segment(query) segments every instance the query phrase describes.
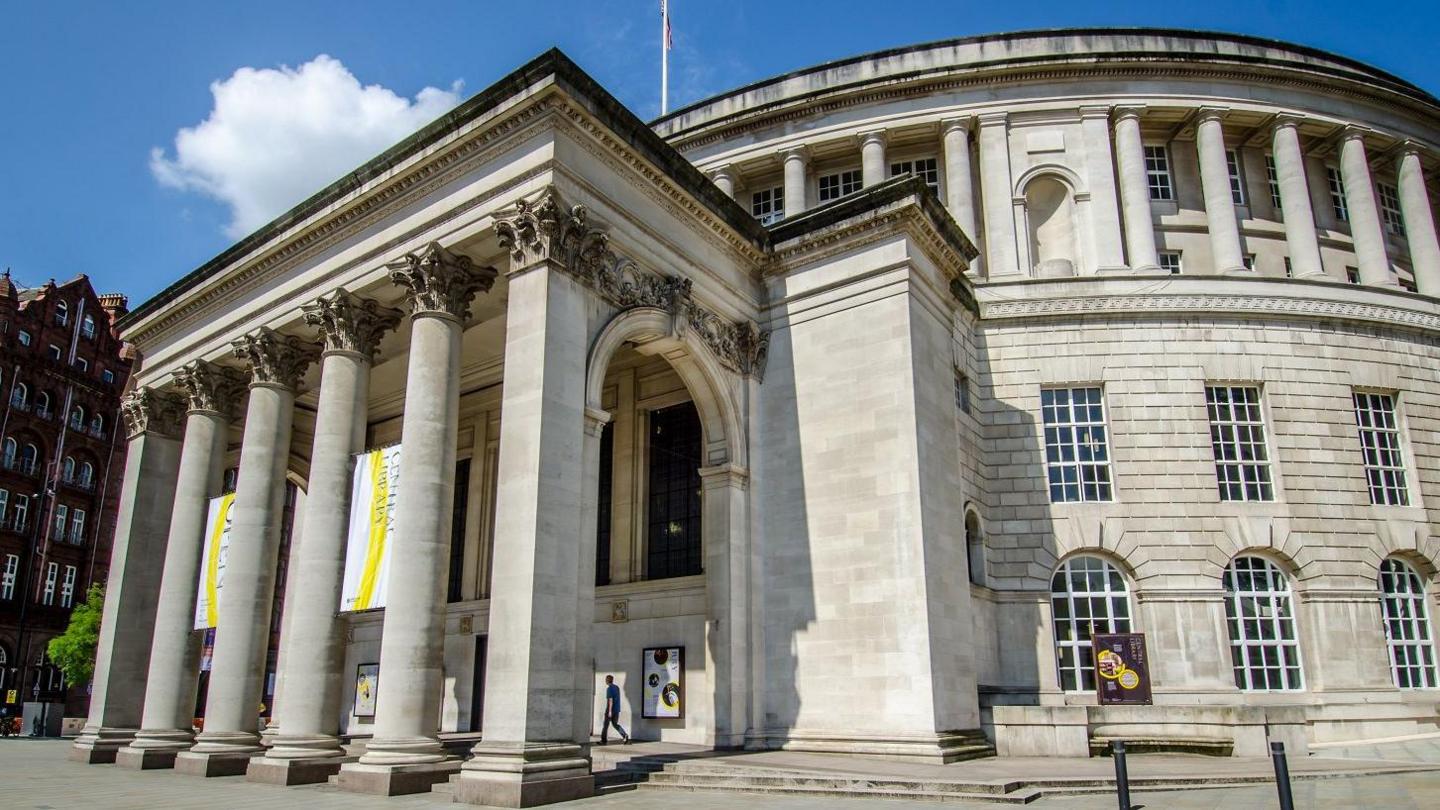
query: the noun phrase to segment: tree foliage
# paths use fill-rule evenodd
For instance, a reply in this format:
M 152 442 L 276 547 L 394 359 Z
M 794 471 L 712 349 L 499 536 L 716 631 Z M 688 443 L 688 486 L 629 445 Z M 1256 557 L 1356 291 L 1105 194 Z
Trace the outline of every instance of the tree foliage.
M 85 602 L 73 608 L 66 632 L 51 640 L 47 648 L 50 659 L 64 674 L 67 683 L 76 686 L 87 684 L 93 675 L 104 601 L 104 587 L 96 584 L 88 591 Z

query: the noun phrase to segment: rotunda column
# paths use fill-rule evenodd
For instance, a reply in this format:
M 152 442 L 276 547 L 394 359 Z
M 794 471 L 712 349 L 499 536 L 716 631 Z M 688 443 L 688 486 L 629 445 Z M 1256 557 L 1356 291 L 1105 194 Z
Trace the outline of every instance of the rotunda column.
M 249 758 L 260 752 L 259 707 L 262 698 L 279 548 L 296 387 L 317 352 L 303 340 L 263 328 L 234 342 L 234 354 L 249 365 L 250 383 L 235 500 L 231 509 L 231 537 L 219 605 L 213 655 L 207 695 L 205 725 L 192 748 L 177 755 L 176 771 L 205 777 L 244 774 Z
M 783 178 L 784 198 L 784 210 L 786 218 L 793 218 L 807 209 L 806 183 L 809 159 L 809 149 L 802 145 L 786 149 L 781 152 L 784 170 Z
M 1136 272 L 1154 272 L 1160 269 L 1154 229 L 1140 120 L 1144 107 L 1126 107 L 1115 110 L 1115 138 L 1126 247 L 1130 265 Z
M 946 120 L 942 122 L 943 137 L 942 142 L 947 208 L 964 233 L 974 242 L 978 244 L 982 241 L 976 230 L 976 221 L 970 150 L 970 118 Z M 970 263 L 971 272 L 977 269 L 978 259 Z
M 986 278 L 995 278 L 1020 275 L 1017 252 L 1008 133 L 1008 117 L 1003 111 L 979 114 L 979 152 L 986 253 Z
M 1365 130 L 1355 127 L 1348 127 L 1341 136 L 1341 170 L 1353 244 L 1356 253 L 1361 284 L 1393 287 L 1399 285 L 1390 267 L 1385 245 L 1385 238 L 1368 164 L 1364 140 Z
M 1225 110 L 1210 108 L 1200 110 L 1196 126 L 1197 146 L 1207 221 L 1215 273 L 1249 272 L 1245 266 L 1236 211 L 1231 189 L 1222 120 Z
M 1301 119 L 1288 115 L 1277 116 L 1272 137 L 1272 149 L 1280 193 L 1282 211 L 1293 275 L 1298 278 L 1324 276 L 1315 223 L 1310 200 L 1310 191 L 1304 167 L 1304 155 L 1299 141 L 1298 128 Z
M 735 198 L 735 177 L 734 170 L 728 165 L 715 170 L 712 176 L 715 184 L 725 195 L 733 199 Z
M 860 136 L 862 157 L 862 181 L 863 187 L 869 187 L 882 182 L 888 177 L 886 158 L 887 137 L 884 130 L 865 133 Z
M 164 557 L 162 579 L 157 605 L 141 728 L 133 742 L 117 754 L 117 765 L 137 769 L 173 767 L 176 754 L 191 747 L 194 736 L 192 728 L 199 674 L 199 635 L 194 629 L 196 592 L 210 498 L 221 490 L 230 418 L 246 387 L 242 374 L 199 359 L 176 371 L 175 380 L 188 397 L 188 407 L 172 516 Z
M 1412 266 L 1418 291 L 1431 296 L 1440 296 L 1440 244 L 1437 240 L 1436 226 L 1424 178 L 1419 147 L 1408 141 L 1402 147 L 1397 170 L 1400 205 L 1411 256 Z
M 340 290 L 303 308 L 305 321 L 319 330 L 324 346 L 309 478 L 301 532 L 291 547 L 286 605 L 289 620 L 281 639 L 279 679 L 285 683 L 285 700 L 277 705 L 276 714 L 280 731 L 262 757 L 250 761 L 247 773 L 248 780 L 286 785 L 322 782 L 339 769 L 344 751 L 337 735 L 341 703 L 344 632 L 337 609 L 341 599 L 350 513 L 352 456 L 365 450 L 370 367 L 381 338 L 398 324 L 401 312 Z
M 1090 192 L 1089 221 L 1093 244 L 1092 267 L 1095 272 L 1123 272 L 1129 270 L 1125 263 L 1120 212 L 1118 208 L 1115 181 L 1115 166 L 1109 125 L 1110 109 L 1104 106 L 1083 106 L 1080 110 L 1084 149 L 1087 186 Z

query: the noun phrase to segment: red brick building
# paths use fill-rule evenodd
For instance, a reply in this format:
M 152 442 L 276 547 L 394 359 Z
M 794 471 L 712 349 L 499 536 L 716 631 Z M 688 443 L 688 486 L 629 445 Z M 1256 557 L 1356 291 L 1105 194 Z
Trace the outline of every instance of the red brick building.
M 131 353 L 113 331 L 113 322 L 127 310 L 125 295 L 97 295 L 86 276 L 33 288 L 18 287 L 6 272 L 0 279 L 0 702 L 9 690 L 17 690 L 19 701 L 65 702 L 67 716 L 84 715 L 88 701 L 85 688 L 71 689 L 45 655 L 46 643 L 65 629 L 73 606 L 82 602 L 90 584 L 106 582 L 124 462 L 125 439 L 118 415 L 119 400 L 131 368 Z

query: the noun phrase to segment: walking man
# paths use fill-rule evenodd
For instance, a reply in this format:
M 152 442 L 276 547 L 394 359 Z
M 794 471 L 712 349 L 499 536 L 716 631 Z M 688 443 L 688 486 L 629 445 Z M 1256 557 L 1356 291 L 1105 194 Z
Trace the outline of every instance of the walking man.
M 600 745 L 608 745 L 607 736 L 609 728 L 612 724 L 620 735 L 624 744 L 630 744 L 630 737 L 619 723 L 620 709 L 620 689 L 614 682 L 614 675 L 605 675 L 606 691 L 605 711 L 600 738 Z

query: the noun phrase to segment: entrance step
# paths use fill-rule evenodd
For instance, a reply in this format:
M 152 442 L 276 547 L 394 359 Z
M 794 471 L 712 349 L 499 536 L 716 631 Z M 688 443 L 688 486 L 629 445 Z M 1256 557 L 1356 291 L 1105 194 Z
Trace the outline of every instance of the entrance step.
M 1166 738 L 1162 737 L 1147 738 L 1094 736 L 1089 739 L 1090 756 L 1107 756 L 1111 754 L 1110 748 L 1112 741 L 1121 740 L 1125 743 L 1127 753 L 1167 753 L 1196 754 L 1219 757 L 1231 757 L 1234 745 L 1233 740 L 1225 738 L 1187 737 Z

